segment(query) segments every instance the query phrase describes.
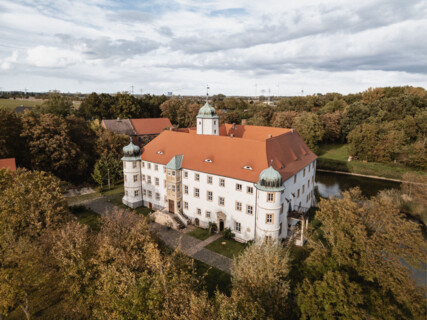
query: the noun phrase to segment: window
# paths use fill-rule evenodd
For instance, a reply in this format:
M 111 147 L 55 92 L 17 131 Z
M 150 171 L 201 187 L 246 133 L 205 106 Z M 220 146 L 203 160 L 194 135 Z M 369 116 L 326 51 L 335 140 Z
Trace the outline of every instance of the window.
M 246 165 L 242 168 L 248 170 L 253 170 L 251 166 Z
M 184 209 L 188 209 L 188 202 L 184 202 Z
M 196 173 L 195 176 L 195 181 L 199 181 L 200 179 L 200 175 Z
M 134 175 L 133 177 L 133 181 L 136 182 L 138 181 L 138 175 Z
M 235 224 L 235 231 L 240 232 L 241 232 L 241 223 L 237 222 Z
M 188 172 L 186 171 L 184 171 L 184 178 L 188 178 Z
M 308 180 L 307 184 L 307 188 L 311 187 L 310 186 L 310 180 Z
M 139 190 L 135 190 L 134 193 L 134 195 L 135 197 L 139 196 Z
M 151 169 L 151 163 L 147 163 L 148 170 L 149 169 Z
M 214 134 L 216 134 L 216 132 L 218 131 L 214 130 Z
M 171 175 L 171 171 L 169 170 L 167 170 L 167 175 Z
M 201 209 L 198 208 L 197 210 L 197 214 L 200 215 L 201 215 Z
M 146 196 L 147 194 L 146 189 L 143 189 L 143 196 Z
M 172 185 L 172 192 L 175 192 L 176 190 L 176 189 L 175 185 Z
M 212 163 L 213 161 L 211 159 L 207 158 L 208 159 L 203 160 L 208 163 Z
M 156 171 L 158 171 L 158 166 L 159 165 L 155 164 L 154 169 Z
M 253 194 L 253 187 L 248 186 L 247 189 L 247 193 L 249 194 Z
M 279 235 L 281 235 L 282 231 L 282 223 L 280 223 L 279 228 Z
M 225 201 L 224 197 L 218 197 L 218 202 L 220 206 L 224 206 L 225 202 Z
M 272 224 L 273 222 L 273 214 L 266 214 L 266 224 Z
M 242 191 L 242 185 L 240 184 L 236 184 L 236 190 L 238 191 Z
M 198 188 L 194 188 L 194 197 L 200 198 L 199 197 L 199 189 Z
M 284 210 L 284 203 L 282 203 L 280 211 L 280 214 L 283 214 Z
M 142 178 L 143 179 L 141 180 L 146 181 L 146 177 L 143 173 Z
M 267 202 L 274 202 L 274 193 L 269 192 L 268 194 L 267 192 Z
M 210 211 L 206 211 L 205 216 L 207 217 L 205 218 L 210 218 L 211 214 L 211 212 Z
M 184 187 L 184 194 L 188 194 L 188 187 L 186 184 Z
M 181 207 L 181 203 L 179 200 L 177 203 L 177 208 L 180 209 Z
M 207 182 L 208 184 L 212 184 L 212 176 L 207 176 Z
M 137 167 L 137 162 L 135 161 L 133 162 L 132 163 L 132 167 L 135 168 Z
M 150 184 L 151 184 L 151 176 L 148 176 L 147 174 L 147 183 Z
M 167 166 L 163 167 L 163 172 L 166 173 L 166 167 Z
M 304 167 L 303 173 L 303 177 L 305 177 L 306 171 L 306 169 Z
M 180 185 L 177 185 L 177 192 L 180 192 Z
M 295 174 L 294 177 L 294 185 L 296 183 L 297 179 L 297 174 Z
M 207 199 L 208 201 L 212 201 L 213 199 L 213 193 L 211 191 L 207 191 Z
M 242 203 L 241 202 L 237 202 L 236 200 L 236 204 L 235 208 L 237 211 L 241 211 L 242 209 Z
M 297 199 L 300 195 L 300 189 L 298 189 L 297 192 Z
M 159 178 L 156 177 L 155 180 L 155 185 L 158 186 L 159 186 Z
M 311 166 L 309 164 L 308 169 L 308 171 L 311 172 Z
M 152 191 L 148 190 L 148 197 L 151 198 L 152 198 Z
M 145 163 L 146 162 L 142 161 L 142 167 L 145 168 Z
M 175 171 L 173 169 L 171 173 L 172 173 L 172 176 L 175 176 Z
M 247 214 L 252 215 L 253 213 L 253 206 L 249 205 L 247 205 Z
M 314 185 L 314 174 L 312 177 L 312 182 Z
M 214 120 L 214 125 L 216 125 L 216 120 Z
M 303 185 L 302 188 L 302 193 L 306 192 L 305 191 L 305 185 Z
M 219 181 L 219 185 L 222 187 L 226 186 L 225 185 L 225 179 L 220 179 Z
M 160 199 L 160 194 L 159 193 L 155 193 L 155 199 L 159 201 Z

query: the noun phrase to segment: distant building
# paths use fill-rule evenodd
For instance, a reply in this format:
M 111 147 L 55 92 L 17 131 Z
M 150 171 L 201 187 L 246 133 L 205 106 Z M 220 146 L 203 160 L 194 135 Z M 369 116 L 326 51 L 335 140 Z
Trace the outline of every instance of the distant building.
M 125 119 L 107 120 L 103 120 L 101 124 L 104 128 L 115 133 L 127 135 L 131 137 L 133 142 L 139 145 L 146 144 L 154 138 L 159 134 L 165 129 L 172 127 L 171 121 L 167 118 L 144 118 L 140 119 Z
M 317 156 L 312 152 L 295 130 L 289 129 L 242 125 L 220 124 L 215 110 L 207 101 L 197 114 L 197 127 L 184 130 L 164 131 L 141 149 L 132 143 L 123 148 L 124 190 L 123 203 L 133 208 L 144 205 L 150 208 L 164 210 L 176 215 L 183 222 L 208 227 L 209 221 L 217 224 L 219 231 L 229 227 L 235 234 L 236 240 L 244 242 L 252 240 L 269 238 L 277 240 L 291 238 L 301 245 L 304 241 L 304 230 L 308 226 L 307 213 L 314 200 L 315 173 Z
M 15 158 L 9 158 L 5 159 L 0 159 L 0 169 L 7 169 L 11 171 L 16 171 L 16 165 Z
M 18 113 L 24 113 L 26 110 L 31 111 L 35 108 L 33 107 L 29 107 L 21 105 L 21 106 L 15 108 L 14 111 Z

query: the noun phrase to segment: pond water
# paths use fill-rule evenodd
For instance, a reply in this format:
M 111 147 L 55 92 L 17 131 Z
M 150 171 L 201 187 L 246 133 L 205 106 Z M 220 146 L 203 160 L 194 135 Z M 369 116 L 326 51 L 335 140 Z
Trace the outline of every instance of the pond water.
M 367 197 L 371 197 L 377 195 L 379 191 L 386 189 L 400 189 L 402 183 L 396 182 L 355 176 L 316 171 L 316 190 L 318 195 L 323 198 L 328 198 L 329 196 L 336 197 L 340 197 L 342 192 L 355 187 L 359 187 L 364 195 Z M 408 266 L 418 285 L 423 287 L 427 282 L 427 276 L 422 270 L 416 269 L 408 265 L 403 261 L 404 264 Z
M 320 197 L 327 198 L 330 196 L 340 196 L 341 192 L 355 187 L 359 187 L 364 195 L 368 197 L 375 196 L 380 190 L 389 189 L 400 189 L 401 183 L 397 182 L 355 176 L 316 171 L 316 188 Z

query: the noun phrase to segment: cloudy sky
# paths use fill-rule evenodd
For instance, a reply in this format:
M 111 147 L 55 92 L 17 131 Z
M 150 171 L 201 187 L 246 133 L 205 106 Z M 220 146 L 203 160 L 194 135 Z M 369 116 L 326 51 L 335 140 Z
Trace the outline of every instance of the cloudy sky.
M 135 93 L 149 93 L 160 94 L 171 91 L 175 94 L 204 94 L 208 83 L 212 94 L 241 95 L 265 94 L 294 95 L 333 92 L 349 93 L 363 91 L 369 87 L 407 85 L 427 87 L 427 1 L 397 0 L 285 0 L 127 0 L 123 1 L 103 0 L 0 0 L 0 90 L 19 90 L 40 91 L 59 90 L 63 92 L 107 92 L 130 91 L 133 84 Z

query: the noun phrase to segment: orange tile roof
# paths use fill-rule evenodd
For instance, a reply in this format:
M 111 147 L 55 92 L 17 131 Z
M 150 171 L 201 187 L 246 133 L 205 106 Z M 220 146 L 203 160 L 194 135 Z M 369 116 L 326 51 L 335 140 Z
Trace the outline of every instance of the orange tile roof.
M 317 158 L 304 142 L 297 132 L 292 130 L 276 128 L 251 126 L 238 126 L 237 133 L 234 138 L 227 135 L 220 136 L 192 134 L 192 129 L 189 133 L 173 131 L 164 131 L 142 149 L 142 160 L 153 162 L 166 165 L 175 155 L 184 155 L 182 166 L 184 168 L 257 183 L 260 172 L 270 165 L 270 161 L 273 160 L 273 167 L 281 173 L 283 180 L 288 179 Z M 232 125 L 224 125 L 220 130 L 230 129 Z M 245 166 L 250 166 L 253 170 L 242 169 Z M 205 162 L 205 159 L 211 159 L 212 163 Z M 267 138 L 268 134 L 272 134 L 272 138 Z M 157 153 L 162 150 L 162 154 Z
M 171 127 L 172 125 L 169 119 L 167 118 L 145 118 L 141 119 L 130 119 L 131 122 L 136 132 L 136 134 L 140 135 L 145 134 L 157 134 L 161 132 L 165 128 Z
M 16 171 L 16 165 L 15 158 L 9 158 L 5 159 L 0 159 L 0 169 L 4 169 L 2 168 L 9 169 L 11 171 Z

